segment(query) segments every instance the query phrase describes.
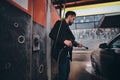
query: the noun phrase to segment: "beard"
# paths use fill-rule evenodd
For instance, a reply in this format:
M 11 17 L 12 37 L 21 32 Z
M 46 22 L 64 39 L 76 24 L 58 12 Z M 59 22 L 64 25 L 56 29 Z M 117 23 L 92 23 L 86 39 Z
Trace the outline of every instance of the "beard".
M 70 27 L 72 24 L 72 22 L 69 22 Z

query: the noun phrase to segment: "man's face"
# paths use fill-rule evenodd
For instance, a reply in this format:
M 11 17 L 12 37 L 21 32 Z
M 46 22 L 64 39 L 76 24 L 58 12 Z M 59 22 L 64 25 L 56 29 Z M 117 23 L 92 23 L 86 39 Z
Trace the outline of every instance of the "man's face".
M 72 24 L 74 21 L 76 16 L 70 15 L 69 18 L 69 25 L 73 25 Z

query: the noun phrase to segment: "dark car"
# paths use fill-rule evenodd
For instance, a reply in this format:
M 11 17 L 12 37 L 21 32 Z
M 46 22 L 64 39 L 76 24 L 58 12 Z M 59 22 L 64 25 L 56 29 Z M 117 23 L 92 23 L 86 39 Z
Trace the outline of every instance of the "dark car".
M 91 57 L 91 62 L 93 70 L 93 73 L 102 77 L 106 80 L 120 80 L 120 32 L 115 38 L 106 43 L 102 43 L 98 46 L 100 47 L 98 48 L 93 51 L 92 50 Z

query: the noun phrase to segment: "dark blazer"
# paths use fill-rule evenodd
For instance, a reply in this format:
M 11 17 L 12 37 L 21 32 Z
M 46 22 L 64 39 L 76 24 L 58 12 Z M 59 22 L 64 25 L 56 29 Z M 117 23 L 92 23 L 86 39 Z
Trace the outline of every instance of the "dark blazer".
M 52 57 L 53 55 L 56 60 L 58 58 L 58 54 L 60 51 L 60 50 L 64 48 L 65 44 L 64 45 L 64 40 L 71 40 L 73 44 L 73 46 L 77 46 L 78 45 L 76 41 L 75 43 L 75 38 L 70 29 L 68 24 L 67 24 L 65 20 L 58 20 L 55 24 L 50 33 L 49 36 L 53 41 L 54 39 L 54 42 L 52 48 L 52 53 L 53 53 Z M 64 60 L 64 57 L 68 56 L 67 55 L 68 50 L 70 54 L 70 58 L 72 61 L 72 51 L 73 47 L 69 47 L 65 48 L 65 50 L 61 53 L 65 54 L 62 56 Z M 58 30 L 59 30 L 59 34 L 58 34 Z M 57 33 L 58 35 L 58 36 L 57 38 Z M 61 28 L 60 26 L 61 24 Z

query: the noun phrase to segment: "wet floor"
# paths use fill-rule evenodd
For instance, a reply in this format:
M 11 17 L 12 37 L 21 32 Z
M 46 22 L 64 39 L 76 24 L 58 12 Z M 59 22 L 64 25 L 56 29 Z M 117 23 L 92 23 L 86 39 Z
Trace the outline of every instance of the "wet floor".
M 91 69 L 90 55 L 90 51 L 74 51 L 73 54 L 73 61 L 71 63 L 71 70 L 69 76 L 69 80 L 103 80 L 98 78 L 92 74 Z
M 85 70 L 86 64 L 88 64 L 88 62 L 82 62 L 74 61 L 71 63 L 71 67 L 70 78 L 69 80 L 90 80 L 91 77 L 89 73 Z
M 89 53 L 85 51 L 80 52 L 82 51 L 76 51 L 78 52 L 74 51 L 73 54 L 73 61 L 71 63 L 71 69 L 69 77 L 69 80 L 90 80 L 91 76 L 90 75 L 86 70 L 86 68 L 90 66 L 90 53 Z

